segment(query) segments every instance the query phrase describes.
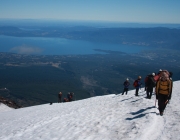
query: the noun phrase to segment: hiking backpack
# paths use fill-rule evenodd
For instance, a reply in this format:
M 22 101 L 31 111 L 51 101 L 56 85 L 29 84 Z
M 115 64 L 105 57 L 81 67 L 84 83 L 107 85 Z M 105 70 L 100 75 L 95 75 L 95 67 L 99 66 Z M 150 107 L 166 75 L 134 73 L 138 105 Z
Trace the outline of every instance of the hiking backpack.
M 146 83 L 147 83 L 149 75 L 147 75 L 144 81 Z
M 172 72 L 168 72 L 167 70 L 164 70 L 162 71 L 157 75 L 154 76 L 154 80 L 157 82 L 160 78 L 165 76 L 168 80 L 171 76 L 172 78 Z
M 157 82 L 159 80 L 160 74 L 154 76 L 154 80 Z
M 138 81 L 136 79 L 133 84 L 134 87 L 137 87 L 138 83 Z
M 172 81 L 168 79 L 169 80 L 163 81 L 161 81 L 161 77 L 157 84 L 156 93 L 162 93 L 160 94 L 170 95 L 172 92 Z
M 161 78 L 163 77 L 167 80 L 169 80 L 170 76 L 169 72 L 167 70 L 163 70 L 162 72 L 161 70 L 160 77 Z

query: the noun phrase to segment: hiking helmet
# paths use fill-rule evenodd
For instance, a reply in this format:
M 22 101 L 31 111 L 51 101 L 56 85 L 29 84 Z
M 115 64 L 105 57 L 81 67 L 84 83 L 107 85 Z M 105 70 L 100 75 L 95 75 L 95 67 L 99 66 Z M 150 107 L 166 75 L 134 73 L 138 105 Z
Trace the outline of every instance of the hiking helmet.
M 159 72 L 163 71 L 161 70 L 163 69 L 159 69 Z
M 155 76 L 155 73 L 152 73 L 152 76 Z
M 141 79 L 141 76 L 138 76 L 138 79 Z
M 126 80 L 129 81 L 128 77 Z

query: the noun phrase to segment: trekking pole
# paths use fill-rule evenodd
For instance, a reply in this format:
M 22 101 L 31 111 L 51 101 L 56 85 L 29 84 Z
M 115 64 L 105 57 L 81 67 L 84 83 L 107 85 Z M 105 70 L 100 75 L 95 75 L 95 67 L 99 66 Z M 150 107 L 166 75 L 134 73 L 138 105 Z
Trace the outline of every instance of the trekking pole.
M 168 99 L 165 103 L 166 105 L 168 103 Z
M 164 110 L 164 114 L 167 106 L 167 102 L 168 104 L 169 100 L 166 100 L 165 105 L 166 106 Z

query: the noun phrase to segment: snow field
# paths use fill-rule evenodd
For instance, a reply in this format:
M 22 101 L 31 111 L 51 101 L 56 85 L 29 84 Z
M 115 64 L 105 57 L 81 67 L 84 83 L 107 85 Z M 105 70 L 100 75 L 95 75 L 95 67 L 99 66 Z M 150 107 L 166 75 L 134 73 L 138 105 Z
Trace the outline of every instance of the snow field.
M 179 107 L 180 99 L 179 94 L 180 88 L 180 81 L 175 81 L 174 85 L 171 103 L 167 105 L 167 107 L 163 116 L 158 115 L 158 111 L 155 107 L 155 98 L 154 94 L 150 100 L 145 98 L 146 96 L 145 91 L 142 90 L 137 98 L 134 94 L 134 90 L 128 92 L 128 95 L 120 95 L 122 94 L 115 95 L 111 95 L 99 96 L 77 101 L 66 103 L 54 103 L 51 105 L 47 104 L 18 109 L 4 110 L 0 109 L 0 123 L 1 121 L 0 130 L 0 139 L 3 140 L 50 140 L 121 140 L 171 140 L 180 140 L 179 129 L 180 131 L 180 105 Z M 158 104 L 156 102 L 156 107 Z M 0 104 L 0 108 L 2 107 Z

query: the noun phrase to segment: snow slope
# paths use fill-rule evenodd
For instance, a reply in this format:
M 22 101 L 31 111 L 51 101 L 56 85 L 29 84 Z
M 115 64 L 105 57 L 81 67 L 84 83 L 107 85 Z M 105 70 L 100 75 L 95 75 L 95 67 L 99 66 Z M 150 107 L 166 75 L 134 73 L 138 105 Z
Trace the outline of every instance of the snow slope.
M 179 107 L 180 99 L 180 81 L 176 81 L 174 84 L 172 97 L 171 102 L 167 107 L 163 116 L 158 115 L 158 111 L 155 107 L 155 101 L 154 94 L 151 100 L 145 98 L 145 92 L 143 91 L 139 93 L 139 97 L 134 96 L 135 91 L 133 90 L 128 92 L 128 95 L 112 95 L 100 96 L 82 100 L 66 103 L 54 103 L 51 105 L 47 104 L 12 110 L 0 112 L 0 139 L 3 140 L 171 140 L 180 140 L 180 105 Z
M 7 106 L 2 103 L 0 103 L 0 113 L 6 111 L 14 110 L 14 109 Z

